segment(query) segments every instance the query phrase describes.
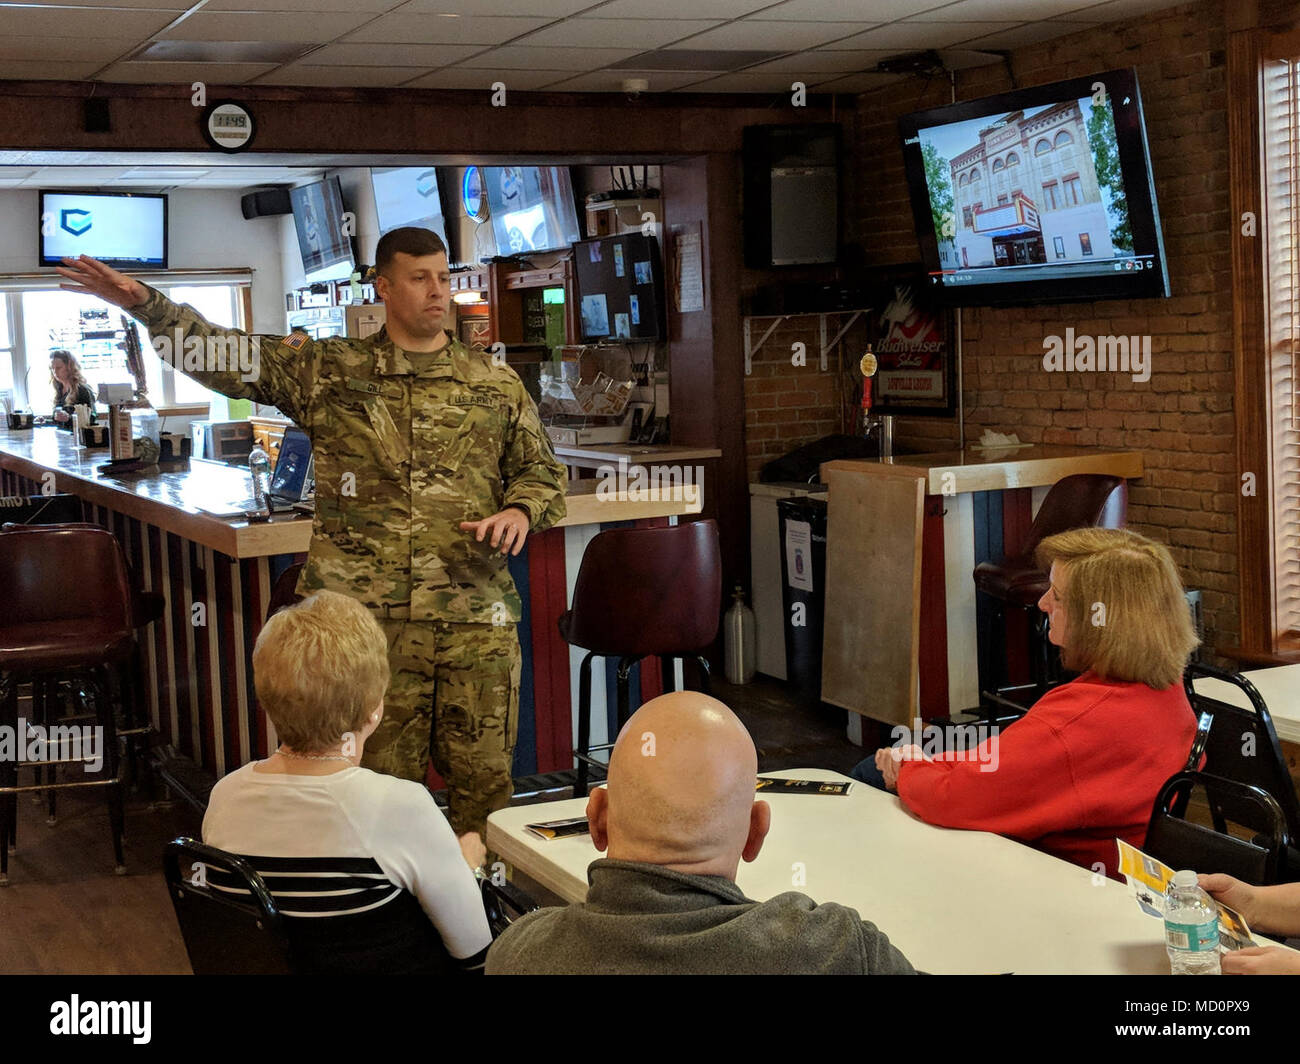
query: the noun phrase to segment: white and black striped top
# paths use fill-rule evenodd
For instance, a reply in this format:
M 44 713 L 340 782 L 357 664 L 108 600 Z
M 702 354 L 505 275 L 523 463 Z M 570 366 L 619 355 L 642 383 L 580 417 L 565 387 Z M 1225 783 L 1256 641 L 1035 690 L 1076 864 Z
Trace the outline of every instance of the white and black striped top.
M 287 920 L 297 949 L 318 955 L 334 970 L 367 970 L 377 957 L 385 957 L 383 971 L 406 967 L 422 971 L 429 952 L 444 951 L 431 962 L 435 970 L 450 958 L 462 969 L 479 968 L 491 939 L 477 882 L 464 860 L 454 833 L 424 786 L 353 766 L 323 777 L 257 772 L 253 762 L 224 777 L 213 790 L 203 825 L 203 841 L 228 852 L 243 855 L 262 876 Z M 226 873 L 210 868 L 208 883 L 218 890 L 239 890 Z

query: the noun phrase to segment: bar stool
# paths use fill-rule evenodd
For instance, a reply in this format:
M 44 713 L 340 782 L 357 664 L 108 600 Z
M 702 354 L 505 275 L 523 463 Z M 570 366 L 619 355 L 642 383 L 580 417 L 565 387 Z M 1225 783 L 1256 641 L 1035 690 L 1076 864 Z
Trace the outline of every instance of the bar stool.
M 1026 706 L 1008 697 L 1012 693 L 1028 690 L 1040 693 L 1050 685 L 1051 651 L 1043 625 L 1033 623 L 1038 601 L 1050 586 L 1049 573 L 1038 566 L 1033 555 L 1042 540 L 1058 533 L 1082 527 L 1124 528 L 1127 511 L 1127 483 L 1124 478 L 1101 474 L 1074 474 L 1063 478 L 1052 486 L 1042 503 L 1019 553 L 996 562 L 982 562 L 973 570 L 976 589 L 992 597 L 998 605 L 995 624 L 1000 622 L 1008 606 L 1028 611 L 1034 636 L 1033 682 L 1029 687 L 1001 685 L 992 692 L 982 691 L 981 696 L 995 706 L 1023 713 Z
M 126 741 L 129 777 L 134 787 L 139 779 L 137 748 L 143 743 L 147 752 L 148 736 L 153 732 L 150 722 L 137 716 L 136 692 L 142 688 L 143 663 L 139 640 L 134 645 L 130 667 L 119 674 L 118 702 L 123 712 L 117 731 L 117 739 Z M 101 525 L 76 521 L 62 522 L 57 519 L 71 512 L 67 505 L 48 507 L 33 505 L 22 521 L 8 521 L 0 526 L 0 534 L 22 529 L 41 531 L 55 529 L 82 529 L 103 530 Z M 166 608 L 166 599 L 162 592 L 143 590 L 129 563 L 124 560 L 131 592 L 132 625 L 137 631 L 162 618 Z M 33 689 L 33 714 L 40 708 L 45 713 L 52 704 L 56 711 L 61 706 L 58 682 L 40 681 L 41 690 Z M 53 826 L 56 819 L 56 790 L 48 791 L 48 824 Z M 72 500 L 80 510 L 80 500 L 70 494 L 49 497 L 54 500 Z M 42 767 L 35 768 L 37 784 L 42 780 Z M 55 778 L 55 766 L 49 765 L 51 783 Z M 43 717 L 35 715 L 33 723 L 45 724 Z M 32 497 L 31 504 L 38 504 L 43 497 Z M 7 518 L 12 511 L 2 511 Z M 147 756 L 143 764 L 149 765 Z
M 131 589 L 121 548 L 113 534 L 95 526 L 11 530 L 0 537 L 0 586 L 7 590 L 7 610 L 0 622 L 0 671 L 7 687 L 0 705 L 0 725 L 21 741 L 18 725 L 19 686 L 32 682 L 34 710 L 43 717 L 49 682 L 74 672 L 86 675 L 95 689 L 95 724 L 101 729 L 103 762 L 96 779 L 47 783 L 18 787 L 18 759 L 0 761 L 0 885 L 8 884 L 8 855 L 17 835 L 17 792 L 93 786 L 105 787 L 118 875 L 125 872 L 122 842 L 124 817 L 115 715 L 108 691 L 110 673 L 117 672 L 124 692 L 130 691 L 129 679 L 121 675 L 129 668 L 135 644 Z M 81 763 L 61 755 L 39 763 L 43 765 Z
M 591 757 L 591 663 L 594 656 L 617 658 L 617 722 L 620 729 L 629 718 L 630 675 L 633 664 L 648 656 L 691 659 L 700 666 L 702 689 L 708 690 L 709 665 L 703 654 L 716 638 L 720 622 L 721 598 L 721 561 L 716 521 L 708 519 L 669 527 L 609 529 L 598 534 L 587 545 L 576 580 L 571 607 L 558 619 L 560 634 L 567 643 L 587 651 L 580 668 L 577 759 L 578 765 L 574 797 L 587 795 L 589 765 L 602 765 Z M 612 743 L 594 749 L 611 750 Z

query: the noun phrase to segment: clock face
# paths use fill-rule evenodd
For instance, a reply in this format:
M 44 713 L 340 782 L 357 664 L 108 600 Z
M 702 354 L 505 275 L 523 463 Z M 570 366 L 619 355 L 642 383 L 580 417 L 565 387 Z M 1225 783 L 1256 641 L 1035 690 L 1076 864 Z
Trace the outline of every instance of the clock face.
M 250 112 L 240 104 L 232 102 L 219 102 L 212 105 L 205 114 L 203 122 L 203 132 L 212 145 L 224 151 L 233 152 L 244 149 L 252 140 L 255 130 L 254 120 Z
M 482 169 L 478 167 L 468 167 L 465 172 L 462 187 L 462 202 L 468 217 L 477 222 L 485 221 L 488 216 L 488 206 L 485 190 Z

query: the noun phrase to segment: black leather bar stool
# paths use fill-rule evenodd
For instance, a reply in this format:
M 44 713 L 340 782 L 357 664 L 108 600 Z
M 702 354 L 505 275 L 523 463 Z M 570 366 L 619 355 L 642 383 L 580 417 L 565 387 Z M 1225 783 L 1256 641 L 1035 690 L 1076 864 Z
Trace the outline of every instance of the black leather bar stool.
M 8 855 L 16 837 L 18 792 L 94 786 L 105 788 L 118 874 L 125 872 L 122 842 L 124 816 L 115 713 L 108 691 L 111 673 L 117 673 L 123 692 L 131 690 L 127 677 L 135 647 L 135 629 L 131 590 L 124 556 L 114 535 L 98 527 L 55 527 L 17 530 L 0 535 L 0 586 L 7 590 L 6 612 L 0 620 L 0 673 L 6 688 L 0 703 L 0 724 L 18 737 L 19 686 L 32 683 L 34 708 L 43 716 L 45 697 L 52 681 L 74 674 L 81 674 L 96 692 L 94 725 L 102 729 L 102 765 L 93 773 L 83 771 L 82 778 L 18 787 L 18 760 L 0 760 L 0 885 L 8 884 Z M 62 749 L 40 765 L 80 763 Z
M 1045 630 L 1036 620 L 1037 604 L 1050 585 L 1048 572 L 1037 565 L 1033 554 L 1043 539 L 1061 532 L 1083 527 L 1124 528 L 1127 514 L 1127 483 L 1124 478 L 1101 474 L 1074 474 L 1063 478 L 1052 486 L 1042 503 L 1019 553 L 996 562 L 982 562 L 973 570 L 976 589 L 994 599 L 999 606 L 993 623 L 1000 624 L 1008 607 L 1028 611 L 1034 641 L 1033 668 L 1034 682 L 1027 687 L 1001 685 L 991 692 L 982 691 L 981 696 L 996 707 L 1022 713 L 1028 707 L 1009 696 L 1023 692 L 1041 693 L 1050 685 L 1051 653 Z
M 586 547 L 577 578 L 570 609 L 559 618 L 559 631 L 567 643 L 588 651 L 581 663 L 579 693 L 576 797 L 587 794 L 589 765 L 602 763 L 591 758 L 591 664 L 594 656 L 617 658 L 617 710 L 620 729 L 629 717 L 631 667 L 646 656 L 691 659 L 700 666 L 702 689 L 708 691 L 709 666 L 702 653 L 715 641 L 721 619 L 721 559 L 716 522 L 708 519 L 669 527 L 608 529 L 595 536 Z M 665 668 L 665 689 L 670 689 L 670 670 Z M 610 750 L 612 743 L 595 749 Z

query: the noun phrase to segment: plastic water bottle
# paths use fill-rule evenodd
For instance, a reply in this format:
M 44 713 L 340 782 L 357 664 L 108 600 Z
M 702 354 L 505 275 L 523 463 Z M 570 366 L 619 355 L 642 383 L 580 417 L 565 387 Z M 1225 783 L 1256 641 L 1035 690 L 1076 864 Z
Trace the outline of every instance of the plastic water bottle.
M 740 685 L 752 682 L 755 672 L 756 644 L 754 613 L 744 602 L 744 592 L 738 585 L 733 593 L 733 604 L 728 610 L 724 619 L 724 642 L 725 674 L 729 683 Z
M 1220 975 L 1218 910 L 1212 899 L 1198 886 L 1196 872 L 1185 870 L 1176 873 L 1165 893 L 1165 939 L 1173 975 Z
M 271 468 L 269 454 L 259 445 L 255 445 L 249 455 L 249 469 L 255 510 L 265 513 L 269 511 L 270 472 Z

